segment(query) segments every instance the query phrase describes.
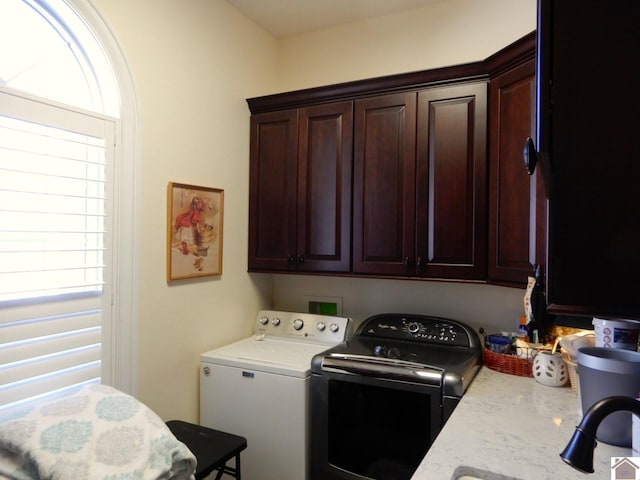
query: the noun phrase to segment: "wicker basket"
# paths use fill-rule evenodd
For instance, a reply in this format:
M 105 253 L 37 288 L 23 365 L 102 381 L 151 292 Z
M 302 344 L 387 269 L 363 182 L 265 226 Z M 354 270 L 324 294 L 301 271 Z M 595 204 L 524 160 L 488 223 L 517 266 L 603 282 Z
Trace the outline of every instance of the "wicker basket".
M 567 356 L 563 355 L 563 358 L 567 366 L 569 377 L 570 384 L 572 389 L 578 391 L 579 389 L 579 377 L 577 371 L 577 363 L 571 360 Z
M 533 364 L 533 360 L 518 357 L 514 355 L 502 354 L 491 351 L 485 348 L 484 351 L 484 365 L 491 369 L 496 371 L 513 375 L 533 378 L 532 368 Z

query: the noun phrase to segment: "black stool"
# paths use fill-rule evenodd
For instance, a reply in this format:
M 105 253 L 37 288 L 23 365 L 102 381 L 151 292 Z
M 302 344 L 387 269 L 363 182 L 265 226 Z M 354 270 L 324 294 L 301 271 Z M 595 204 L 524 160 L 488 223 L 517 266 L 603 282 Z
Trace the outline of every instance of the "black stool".
M 197 463 L 195 475 L 196 480 L 201 480 L 205 478 L 217 469 L 216 480 L 220 480 L 224 473 L 230 475 L 238 480 L 241 480 L 240 452 L 247 447 L 247 440 L 243 437 L 201 426 L 177 420 L 165 422 L 176 438 L 187 446 L 197 459 Z M 235 468 L 230 467 L 225 464 L 233 457 L 235 457 Z

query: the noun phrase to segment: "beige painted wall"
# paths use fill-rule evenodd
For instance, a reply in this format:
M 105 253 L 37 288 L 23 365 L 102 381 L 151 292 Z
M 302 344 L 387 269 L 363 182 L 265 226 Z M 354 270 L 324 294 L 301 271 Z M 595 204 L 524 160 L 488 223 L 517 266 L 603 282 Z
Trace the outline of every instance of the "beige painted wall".
M 281 39 L 279 43 L 278 69 L 279 79 L 278 86 L 279 92 L 392 74 L 423 70 L 481 60 L 530 32 L 536 29 L 536 0 L 444 0 L 421 8 L 333 28 Z
M 279 40 L 278 91 L 284 91 L 405 72 L 421 70 L 481 60 L 534 30 L 536 26 L 536 0 L 447 0 L 426 7 L 398 14 Z M 456 318 L 467 322 L 476 328 L 483 326 L 487 331 L 514 330 L 523 309 L 523 290 L 511 288 L 472 284 L 277 275 L 274 279 L 274 308 L 307 311 L 307 295 L 342 297 L 345 315 L 350 315 L 358 322 L 371 315 L 386 312 L 425 313 Z
M 298 276 L 276 275 L 274 279 L 274 308 L 295 311 L 308 311 L 308 301 L 314 297 L 328 298 L 332 301 L 337 298 L 342 304 L 344 315 L 352 318 L 354 327 L 370 316 L 383 313 L 405 313 L 426 314 L 451 318 L 465 322 L 477 330 L 482 327 L 489 333 L 508 331 L 517 331 L 519 316 L 523 314 L 523 302 L 524 290 L 483 284 L 374 279 L 340 278 L 313 276 Z
M 404 307 L 444 315 L 448 313 L 462 319 L 488 322 L 496 317 L 510 320 L 519 312 L 521 295 L 519 290 L 473 285 L 247 274 L 249 113 L 244 98 L 282 91 L 453 64 L 480 59 L 535 28 L 535 0 L 451 0 L 406 14 L 278 40 L 267 34 L 223 0 L 92 0 L 117 40 L 130 67 L 139 96 L 142 134 L 140 276 L 138 370 L 138 397 L 163 417 L 198 421 L 198 354 L 248 335 L 257 309 L 264 307 L 302 309 L 305 294 L 341 295 L 347 313 L 361 319 L 371 313 Z M 169 181 L 206 185 L 225 189 L 223 274 L 221 278 L 165 283 L 166 186 Z
M 93 0 L 95 5 L 119 43 L 133 75 L 139 97 L 142 135 L 141 142 L 142 164 L 141 178 L 142 200 L 140 224 L 141 240 L 139 264 L 141 281 L 139 302 L 138 397 L 165 419 L 174 418 L 197 422 L 199 399 L 199 353 L 249 335 L 257 309 L 271 305 L 271 283 L 269 277 L 247 275 L 249 113 L 245 100 L 275 83 L 276 41 L 241 15 L 224 0 Z M 223 276 L 168 284 L 165 279 L 166 195 L 169 181 L 223 188 L 225 197 Z

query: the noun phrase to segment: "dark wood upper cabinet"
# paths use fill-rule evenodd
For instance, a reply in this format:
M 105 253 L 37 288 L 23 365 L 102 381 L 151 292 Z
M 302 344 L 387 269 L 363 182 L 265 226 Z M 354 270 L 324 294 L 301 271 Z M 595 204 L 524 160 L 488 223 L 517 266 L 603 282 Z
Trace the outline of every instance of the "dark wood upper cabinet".
M 526 285 L 527 277 L 533 274 L 534 264 L 544 265 L 544 230 L 536 229 L 538 209 L 544 214 L 544 205 L 539 207 L 538 202 L 546 200 L 541 185 L 542 177 L 540 172 L 536 172 L 531 177 L 527 174 L 523 160 L 523 149 L 526 139 L 535 137 L 535 64 L 534 58 L 491 79 L 490 96 L 490 169 L 488 278 L 495 283 Z M 542 226 L 547 222 L 541 219 Z
M 330 272 L 349 272 L 351 267 L 351 214 L 352 188 L 353 102 L 340 102 L 303 108 L 299 110 L 298 189 L 297 209 L 298 215 L 297 226 L 298 270 L 303 271 Z
M 624 0 L 586 0 L 579 2 L 541 0 L 539 4 L 538 77 L 538 132 L 536 146 L 539 151 L 539 166 L 547 167 L 550 180 L 547 289 L 547 299 L 551 313 L 640 318 L 640 215 L 638 211 L 638 187 L 640 183 L 640 161 L 638 157 L 638 133 L 640 129 L 640 97 L 637 93 L 640 64 L 638 49 L 640 45 L 640 2 Z
M 486 223 L 487 155 L 486 146 L 487 124 L 487 81 L 428 89 L 418 92 L 417 137 L 417 195 L 416 266 L 418 275 L 433 278 L 464 279 L 482 280 L 486 278 Z
M 523 62 L 534 58 L 535 32 L 482 62 L 247 99 L 251 112 L 251 149 L 249 270 L 254 271 L 290 271 L 492 282 L 523 287 L 533 257 L 537 258 L 542 244 L 530 241 L 540 207 L 532 207 L 535 178 L 528 178 L 522 162 L 524 139 L 532 133 L 533 77 L 530 63 L 522 69 Z M 489 148 L 488 121 L 499 130 Z M 488 107 L 489 84 L 495 81 L 491 88 L 491 113 Z M 495 126 L 494 109 L 502 115 Z
M 414 253 L 415 209 L 416 92 L 380 96 L 356 101 L 355 106 L 354 200 L 353 245 L 353 272 L 358 273 L 405 276 L 413 272 Z
M 486 112 L 487 82 L 477 82 L 374 97 L 355 101 L 353 272 L 367 274 L 479 280 L 486 278 Z
M 249 230 L 249 269 L 260 271 L 293 271 L 346 272 L 350 270 L 351 184 L 352 166 L 352 101 L 259 114 L 251 116 L 251 140 Z
M 298 148 L 298 110 L 285 110 L 252 116 L 250 126 L 250 188 L 249 211 L 249 269 L 272 270 L 284 270 L 295 268 L 295 258 L 297 254 L 296 237 L 297 176 L 298 172 L 297 152 Z

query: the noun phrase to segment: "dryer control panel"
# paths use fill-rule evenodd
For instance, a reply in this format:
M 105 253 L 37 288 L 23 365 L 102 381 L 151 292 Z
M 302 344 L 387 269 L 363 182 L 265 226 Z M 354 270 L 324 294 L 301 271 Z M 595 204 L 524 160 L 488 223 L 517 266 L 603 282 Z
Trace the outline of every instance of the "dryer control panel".
M 459 321 L 451 319 L 426 315 L 406 314 L 381 314 L 366 319 L 360 326 L 356 332 L 356 336 L 369 337 L 381 339 L 391 339 L 442 345 L 466 347 L 476 349 L 482 349 L 482 344 L 479 336 L 471 327 Z
M 257 316 L 254 328 L 255 337 L 286 339 L 331 345 L 343 342 L 347 337 L 347 331 L 351 320 L 347 317 L 343 317 L 304 313 L 268 310 L 260 310 Z

